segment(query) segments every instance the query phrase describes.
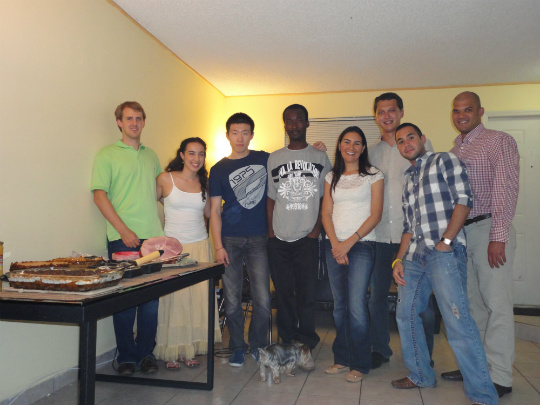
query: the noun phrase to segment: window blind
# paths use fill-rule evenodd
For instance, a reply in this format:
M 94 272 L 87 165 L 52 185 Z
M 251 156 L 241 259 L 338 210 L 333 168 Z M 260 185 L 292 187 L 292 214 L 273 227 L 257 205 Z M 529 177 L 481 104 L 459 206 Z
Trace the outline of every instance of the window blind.
M 381 139 L 380 131 L 372 116 L 367 116 L 363 117 L 349 117 L 327 118 L 309 118 L 310 125 L 307 130 L 307 141 L 310 145 L 317 141 L 321 141 L 325 143 L 327 147 L 327 153 L 332 164 L 334 164 L 334 159 L 336 148 L 336 143 L 339 136 L 344 129 L 350 126 L 358 126 L 365 134 L 368 146 L 375 144 Z M 284 138 L 286 147 L 289 143 L 289 139 L 285 131 Z

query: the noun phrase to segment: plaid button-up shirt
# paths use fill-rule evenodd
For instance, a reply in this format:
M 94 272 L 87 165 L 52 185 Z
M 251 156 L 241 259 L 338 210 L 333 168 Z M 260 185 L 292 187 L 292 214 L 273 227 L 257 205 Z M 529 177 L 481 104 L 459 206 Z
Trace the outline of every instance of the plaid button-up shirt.
M 405 256 L 406 260 L 420 261 L 423 255 L 433 248 L 440 240 L 449 223 L 456 204 L 472 207 L 472 194 L 465 165 L 453 153 L 436 153 L 428 152 L 416 159 L 416 166 L 412 166 L 405 171 L 406 180 L 403 192 L 404 232 L 413 234 L 409 248 Z M 462 228 L 453 243 L 466 244 L 465 236 Z
M 470 213 L 469 218 L 490 213 L 492 214 L 492 224 L 489 237 L 491 241 L 508 242 L 510 225 L 515 214 L 519 189 L 519 155 L 516 142 L 509 134 L 500 131 L 488 130 L 481 124 L 465 136 L 464 140 L 460 134 L 455 140 L 455 147 L 450 151 L 462 160 L 467 167 L 471 186 L 475 201 L 474 206 Z

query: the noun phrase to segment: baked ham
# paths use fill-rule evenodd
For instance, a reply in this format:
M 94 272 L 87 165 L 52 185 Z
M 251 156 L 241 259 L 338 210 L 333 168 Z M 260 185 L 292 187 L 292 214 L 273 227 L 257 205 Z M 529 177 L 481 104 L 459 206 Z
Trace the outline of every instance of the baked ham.
M 143 243 L 140 250 L 141 256 L 145 256 L 157 250 L 163 250 L 164 252 L 160 259 L 162 260 L 166 260 L 174 256 L 181 254 L 183 249 L 182 245 L 176 238 L 170 237 L 161 236 L 147 239 Z

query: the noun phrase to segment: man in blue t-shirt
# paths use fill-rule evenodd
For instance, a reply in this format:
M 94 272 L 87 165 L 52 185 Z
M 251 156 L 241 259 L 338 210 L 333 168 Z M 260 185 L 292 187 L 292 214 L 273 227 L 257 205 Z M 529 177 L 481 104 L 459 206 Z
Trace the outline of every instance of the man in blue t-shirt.
M 258 348 L 266 346 L 269 321 L 271 315 L 269 285 L 270 279 L 267 252 L 267 233 L 266 210 L 267 176 L 266 168 L 269 154 L 263 151 L 248 150 L 250 142 L 253 138 L 254 122 L 246 113 L 235 113 L 226 121 L 227 137 L 233 150 L 228 157 L 222 159 L 211 168 L 209 180 L 209 189 L 211 201 L 211 228 L 216 251 L 216 260 L 227 267 L 223 276 L 225 309 L 230 334 L 229 349 L 233 351 L 229 361 L 229 366 L 238 367 L 243 366 L 245 353 L 248 347 L 244 340 L 244 317 L 242 306 L 243 263 L 245 263 L 249 279 L 253 309 L 248 337 L 250 350 L 254 359 L 258 361 Z

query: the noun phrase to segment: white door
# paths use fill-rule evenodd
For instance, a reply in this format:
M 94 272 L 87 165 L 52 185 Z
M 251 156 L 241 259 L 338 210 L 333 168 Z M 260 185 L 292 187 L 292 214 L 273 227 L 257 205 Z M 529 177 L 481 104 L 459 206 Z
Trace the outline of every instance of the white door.
M 516 256 L 513 269 L 514 279 L 514 304 L 519 305 L 529 305 L 540 306 L 540 112 L 528 113 L 486 113 L 487 117 L 486 124 L 487 128 L 504 131 L 516 139 L 520 155 L 520 187 L 516 213 L 513 223 L 517 234 L 517 241 Z

